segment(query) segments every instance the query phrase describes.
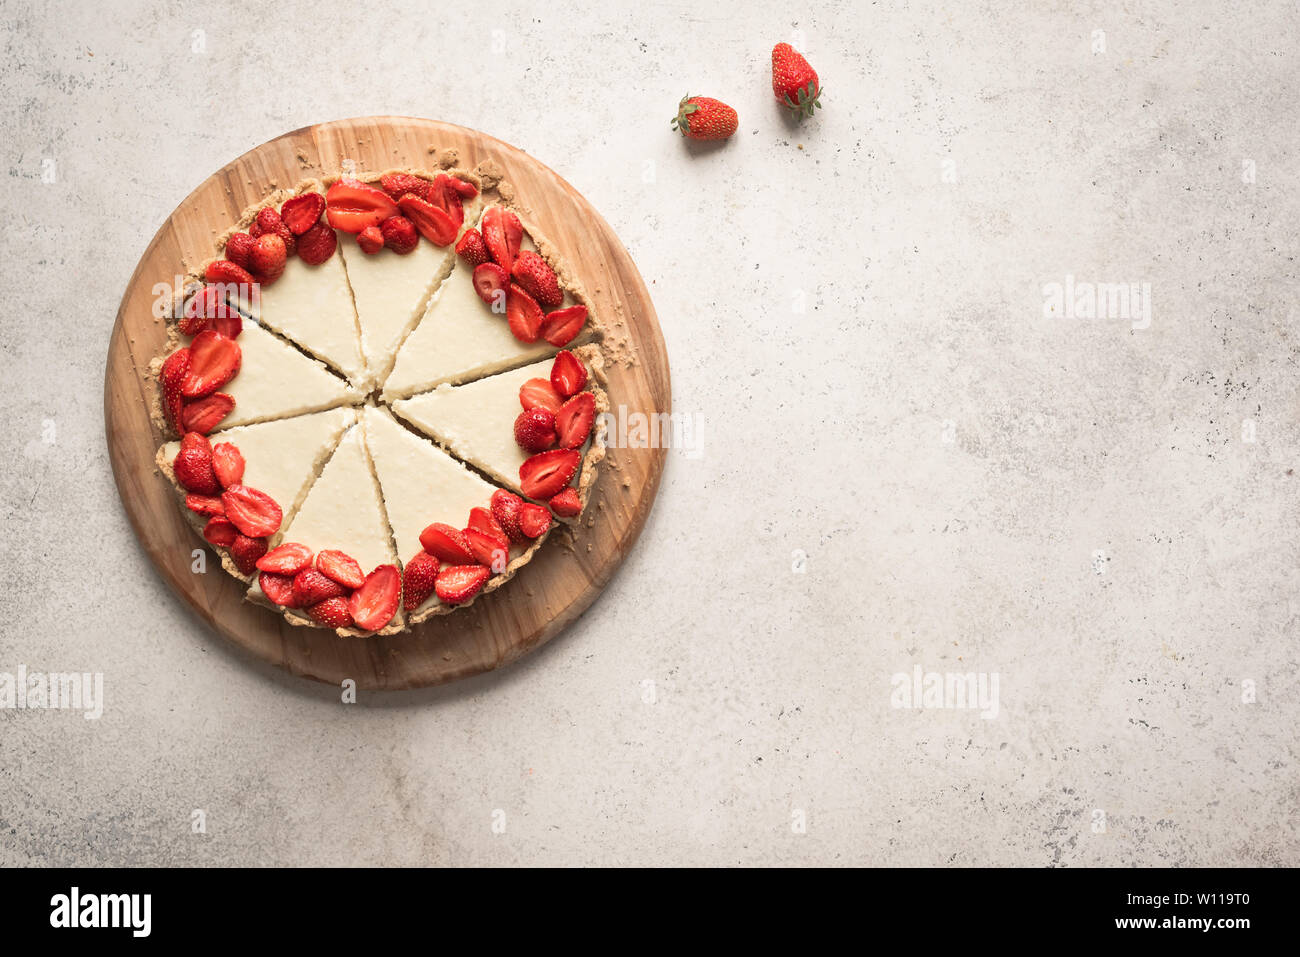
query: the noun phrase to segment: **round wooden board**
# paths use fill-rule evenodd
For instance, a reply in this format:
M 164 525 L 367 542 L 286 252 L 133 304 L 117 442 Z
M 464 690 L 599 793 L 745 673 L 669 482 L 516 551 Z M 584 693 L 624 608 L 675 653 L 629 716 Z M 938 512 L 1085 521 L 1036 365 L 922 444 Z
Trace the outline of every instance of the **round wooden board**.
M 206 574 L 191 573 L 192 550 L 204 544 L 182 517 L 173 488 L 154 466 L 155 451 L 165 439 L 150 422 L 149 405 L 157 385 L 145 375 L 150 362 L 165 346 L 166 323 L 154 317 L 155 288 L 210 256 L 215 238 L 274 185 L 290 186 L 304 178 L 338 172 L 347 158 L 362 172 L 407 166 L 434 168 L 430 148 L 455 148 L 464 169 L 493 159 L 542 233 L 550 238 L 583 284 L 594 308 L 636 361 L 607 361 L 611 406 L 648 414 L 671 412 L 669 372 L 665 346 L 648 292 L 631 258 L 603 218 L 559 175 L 518 149 L 483 133 L 450 124 L 408 117 L 368 117 L 321 124 L 291 132 L 249 151 L 208 178 L 174 211 L 149 244 L 122 299 L 110 345 L 105 378 L 105 416 L 109 452 L 121 497 L 141 544 L 169 584 L 216 630 L 262 659 L 309 678 L 336 684 L 350 678 L 365 689 L 405 689 L 448 682 L 506 665 L 556 635 L 591 605 L 638 537 L 658 491 L 666 450 L 609 448 L 587 509 L 595 522 L 578 526 L 571 550 L 553 536 L 509 584 L 462 610 L 435 618 L 404 634 L 383 638 L 343 638 L 323 629 L 290 626 L 269 610 L 243 601 L 245 586 L 208 560 Z

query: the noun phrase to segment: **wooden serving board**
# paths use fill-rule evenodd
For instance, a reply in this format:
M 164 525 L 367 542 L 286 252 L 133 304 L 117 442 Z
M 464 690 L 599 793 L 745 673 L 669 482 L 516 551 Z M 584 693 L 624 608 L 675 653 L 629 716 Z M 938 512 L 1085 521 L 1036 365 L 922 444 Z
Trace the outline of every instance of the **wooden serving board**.
M 225 573 L 211 554 L 204 575 L 191 572 L 193 549 L 206 546 L 183 519 L 173 489 L 154 467 L 155 452 L 164 439 L 148 415 L 156 384 L 145 375 L 150 362 L 165 346 L 166 324 L 152 315 L 156 287 L 210 257 L 215 238 L 274 185 L 290 186 L 304 178 L 339 172 L 350 158 L 361 173 L 405 166 L 435 168 L 430 148 L 456 148 L 461 168 L 494 159 L 541 231 L 552 240 L 584 286 L 595 309 L 635 361 L 607 361 L 611 406 L 647 413 L 671 412 L 669 370 L 665 347 L 648 292 L 631 258 L 603 218 L 557 173 L 513 146 L 474 130 L 424 119 L 380 116 L 336 121 L 293 131 L 255 148 L 210 176 L 177 208 L 150 242 L 123 296 L 110 343 L 105 379 L 105 413 L 108 448 L 120 494 L 140 543 L 171 587 L 219 632 L 259 658 L 311 679 L 337 684 L 349 678 L 365 689 L 404 689 L 444 683 L 506 665 L 556 635 L 591 605 L 638 537 L 655 498 L 666 457 L 665 449 L 619 449 L 612 442 L 571 549 L 554 533 L 531 562 L 505 586 L 457 612 L 432 619 L 408 633 L 384 638 L 341 638 L 328 630 L 291 626 L 270 610 L 243 601 L 245 585 Z

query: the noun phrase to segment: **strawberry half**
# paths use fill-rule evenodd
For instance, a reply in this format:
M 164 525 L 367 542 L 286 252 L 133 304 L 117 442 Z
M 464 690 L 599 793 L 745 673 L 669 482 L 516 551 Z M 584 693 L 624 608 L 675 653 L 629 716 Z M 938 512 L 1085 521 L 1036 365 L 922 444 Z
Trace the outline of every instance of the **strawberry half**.
M 305 568 L 296 573 L 293 578 L 293 600 L 300 607 L 307 607 L 335 597 L 346 597 L 348 589 L 312 568 Z
M 528 453 L 537 453 L 552 448 L 557 441 L 556 416 L 544 408 L 535 408 L 520 413 L 514 424 L 513 432 L 516 443 Z
M 474 597 L 482 588 L 490 576 L 490 570 L 482 565 L 468 564 L 445 567 L 439 572 L 435 581 L 435 591 L 440 600 L 447 604 L 460 604 Z
M 189 366 L 180 387 L 183 397 L 190 399 L 202 398 L 215 392 L 229 381 L 238 373 L 241 363 L 241 350 L 237 342 L 212 330 L 206 330 L 196 335 L 189 348 Z
M 588 380 L 588 372 L 582 362 L 570 351 L 561 351 L 556 356 L 552 366 L 550 382 L 559 396 L 566 399 L 572 397 L 583 389 Z
M 529 343 L 535 342 L 539 336 L 544 315 L 536 300 L 517 284 L 511 282 L 506 301 L 506 314 L 510 329 L 515 338 L 522 342 Z
M 364 254 L 371 255 L 378 254 L 384 247 L 384 239 L 380 226 L 368 226 L 357 234 L 357 243 Z
M 251 250 L 250 259 L 250 270 L 262 284 L 269 285 L 275 282 L 283 274 L 289 253 L 286 244 L 281 236 L 276 233 L 269 232 L 260 236 Z
M 492 569 L 493 573 L 503 573 L 509 561 L 509 541 L 503 536 L 499 538 L 480 529 L 471 527 L 464 530 L 471 552 L 478 563 Z
M 514 261 L 511 271 L 512 278 L 532 296 L 539 305 L 550 308 L 559 307 L 563 302 L 564 294 L 559 284 L 558 278 L 550 265 L 537 253 L 530 250 L 520 252 Z
M 467 181 L 454 177 L 449 177 L 452 188 L 456 190 L 461 199 L 471 199 L 478 195 L 479 191 L 475 185 Z
M 429 553 L 422 551 L 405 564 L 403 576 L 403 596 L 404 606 L 407 611 L 413 611 L 423 604 L 433 592 L 440 565 L 438 559 Z
M 188 509 L 198 514 L 210 517 L 224 517 L 224 506 L 220 498 L 215 495 L 203 495 L 190 493 L 185 496 L 185 504 Z
M 280 217 L 283 223 L 295 237 L 303 235 L 317 225 L 326 204 L 325 197 L 315 192 L 307 192 L 285 201 L 280 208 Z
M 444 523 L 433 523 L 423 530 L 420 535 L 421 544 L 425 551 L 442 561 L 454 564 L 471 564 L 476 560 L 462 531 Z
M 205 272 L 205 278 L 209 283 L 228 284 L 249 288 L 256 284 L 253 276 L 244 268 L 229 260 L 216 260 L 207 266 Z
M 256 569 L 256 563 L 267 551 L 267 542 L 265 538 L 259 537 L 252 537 L 238 533 L 228 549 L 231 557 L 239 571 L 246 575 L 251 575 Z
M 516 542 L 521 541 L 523 537 L 518 518 L 520 510 L 525 503 L 519 496 L 503 489 L 498 489 L 493 494 L 490 501 L 490 507 L 491 513 L 510 540 Z M 473 520 L 471 512 L 471 525 Z
M 586 321 L 588 314 L 587 308 L 579 304 L 550 312 L 544 317 L 540 330 L 541 337 L 550 344 L 559 347 L 565 346 L 578 335 Z
M 459 193 L 452 183 L 452 178 L 440 172 L 435 179 L 427 199 L 434 206 L 442 210 L 455 225 L 458 233 L 464 221 L 464 213 L 463 204 Z
M 386 627 L 396 613 L 401 601 L 402 579 L 396 567 L 390 563 L 376 567 L 365 579 L 364 583 L 348 598 L 348 609 L 357 627 L 374 632 Z
M 255 238 L 245 232 L 237 232 L 230 235 L 227 239 L 223 250 L 225 258 L 241 268 L 247 270 L 252 247 L 255 242 Z
M 337 235 L 335 230 L 324 224 L 317 223 L 298 239 L 298 256 L 305 263 L 309 265 L 318 265 L 330 259 L 337 248 Z
M 218 392 L 204 398 L 185 403 L 181 413 L 181 426 L 183 430 L 205 434 L 211 431 L 233 410 L 235 404 L 233 397 L 226 393 Z
M 172 462 L 173 473 L 178 483 L 189 492 L 202 496 L 216 496 L 221 494 L 220 486 L 213 467 L 213 461 L 210 449 L 193 444 L 183 445 Z
M 595 396 L 589 392 L 581 392 L 566 401 L 555 415 L 555 426 L 558 446 L 562 449 L 578 449 L 585 443 L 591 431 L 595 414 Z
M 475 228 L 471 227 L 462 236 L 455 246 L 455 251 L 469 267 L 475 267 L 489 261 L 490 257 L 481 233 Z
M 235 485 L 226 489 L 222 496 L 226 515 L 245 536 L 256 537 L 272 535 L 279 529 L 283 515 L 279 505 L 268 495 L 256 489 L 241 485 Z
M 444 210 L 414 195 L 408 194 L 399 199 L 398 205 L 400 212 L 414 224 L 419 233 L 437 246 L 448 246 L 456 240 L 460 225 Z
M 530 539 L 535 539 L 542 535 L 550 526 L 552 520 L 551 515 L 547 508 L 533 503 L 526 503 L 520 510 L 520 524 L 523 534 Z
M 292 576 L 311 565 L 314 556 L 312 550 L 306 546 L 298 543 L 284 543 L 269 551 L 255 563 L 259 570 L 283 575 Z
M 178 325 L 179 331 L 185 336 L 194 336 L 213 327 L 213 320 L 233 315 L 238 318 L 238 312 L 228 304 L 222 291 L 218 286 L 206 285 L 187 301 Z
M 495 537 L 508 545 L 510 538 L 500 523 L 487 508 L 476 507 L 470 510 L 468 528 L 476 529 L 488 535 Z
M 365 576 L 359 564 L 343 551 L 327 549 L 320 552 L 316 559 L 315 568 L 325 576 L 347 588 L 354 589 L 361 587 L 365 580 Z
M 262 571 L 258 579 L 262 591 L 267 598 L 278 606 L 293 608 L 298 607 L 293 597 L 293 576 Z
M 504 313 L 510 284 L 509 276 L 504 269 L 494 263 L 487 262 L 477 265 L 474 269 L 472 279 L 475 290 L 480 299 L 492 307 L 494 312 Z
M 557 449 L 537 454 L 529 458 L 519 467 L 520 485 L 526 497 L 541 500 L 548 500 L 560 492 L 570 481 L 580 465 L 581 457 L 577 450 Z
M 211 517 L 202 532 L 204 538 L 213 545 L 227 548 L 231 546 L 239 535 L 238 531 L 228 519 L 222 515 Z
M 567 487 L 549 501 L 549 508 L 558 516 L 570 518 L 578 515 L 581 511 L 581 501 L 576 488 Z
M 404 216 L 395 216 L 385 220 L 381 225 L 380 230 L 384 245 L 399 255 L 405 255 L 414 251 L 418 247 L 419 236 L 413 223 Z
M 163 411 L 170 426 L 177 432 L 182 432 L 181 423 L 184 400 L 181 388 L 187 374 L 190 359 L 188 348 L 183 348 L 176 351 L 165 360 L 159 372 L 159 380 L 163 395 Z
M 521 387 L 519 395 L 521 406 L 527 411 L 540 408 L 549 412 L 553 415 L 558 412 L 562 404 L 563 400 L 554 387 L 551 381 L 538 377 L 527 380 Z
M 353 621 L 348 602 L 342 597 L 336 596 L 322 601 L 310 606 L 306 609 L 308 616 L 322 625 L 333 628 L 346 628 L 352 625 Z
M 484 212 L 481 222 L 481 231 L 488 250 L 494 261 L 508 273 L 512 270 L 515 258 L 519 251 L 522 241 L 523 227 L 517 215 L 499 206 L 492 206 Z
M 329 188 L 326 194 L 326 215 L 329 226 L 355 235 L 369 226 L 378 226 L 386 219 L 399 213 L 392 199 L 383 191 L 353 179 L 341 179 Z
M 383 175 L 380 180 L 381 187 L 395 203 L 404 196 L 410 194 L 427 201 L 430 197 L 431 182 L 421 177 L 404 173 L 397 173 Z
M 237 447 L 230 443 L 218 443 L 213 448 L 212 453 L 214 470 L 218 480 L 223 487 L 229 487 L 241 483 L 245 468 L 245 461 Z

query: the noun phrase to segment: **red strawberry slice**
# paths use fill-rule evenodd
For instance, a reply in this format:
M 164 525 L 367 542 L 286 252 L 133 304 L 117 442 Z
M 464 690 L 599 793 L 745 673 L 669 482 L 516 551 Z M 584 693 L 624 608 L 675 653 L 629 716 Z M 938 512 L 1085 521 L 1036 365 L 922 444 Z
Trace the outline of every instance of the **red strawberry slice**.
M 440 600 L 447 604 L 460 604 L 474 597 L 481 589 L 490 576 L 490 570 L 482 565 L 468 564 L 449 566 L 442 569 L 438 574 L 435 581 L 435 591 Z
M 531 539 L 535 539 L 541 535 L 551 526 L 551 514 L 545 507 L 532 503 L 526 503 L 520 510 L 520 524 L 521 530 L 525 536 Z
M 311 565 L 314 556 L 312 550 L 306 546 L 298 543 L 283 543 L 270 551 L 259 559 L 256 564 L 259 570 L 283 575 L 292 576 Z
M 246 575 L 252 575 L 256 568 L 256 561 L 266 553 L 268 548 L 266 539 L 261 537 L 250 537 L 241 533 L 236 535 L 228 550 L 239 571 Z
M 230 443 L 223 443 L 216 444 L 212 449 L 213 467 L 218 480 L 223 487 L 229 487 L 241 483 L 245 468 L 245 461 L 237 447 Z
M 326 214 L 329 225 L 348 233 L 357 234 L 369 226 L 378 226 L 386 219 L 399 213 L 392 199 L 383 191 L 353 179 L 341 179 L 329 188 L 326 194 L 327 210 Z
M 567 400 L 555 416 L 555 424 L 558 446 L 562 449 L 578 449 L 585 443 L 591 431 L 595 413 L 595 396 L 589 392 L 582 392 Z
M 305 234 L 318 223 L 326 204 L 324 195 L 314 192 L 307 192 L 285 201 L 280 208 L 280 219 L 295 237 Z
M 189 365 L 189 349 L 183 348 L 173 353 L 162 365 L 159 374 L 159 380 L 163 395 L 163 409 L 166 419 L 173 430 L 182 431 L 181 423 L 184 398 L 181 390 Z
M 566 400 L 581 391 L 588 381 L 588 373 L 582 362 L 570 351 L 562 351 L 556 355 L 551 372 L 551 382 L 557 393 Z
M 193 444 L 181 446 L 172 463 L 173 473 L 178 483 L 189 492 L 202 496 L 215 496 L 221 494 L 220 486 L 214 470 L 211 449 Z
M 479 191 L 475 185 L 467 181 L 454 177 L 450 177 L 450 184 L 457 192 L 462 199 L 471 199 L 478 195 Z
M 207 266 L 205 272 L 205 279 L 210 283 L 225 284 L 243 287 L 248 290 L 255 284 L 255 280 L 248 270 L 228 260 L 216 260 Z
M 319 265 L 332 257 L 337 247 L 337 235 L 334 229 L 322 223 L 317 223 L 298 239 L 298 256 L 305 263 L 309 265 Z
M 508 273 L 512 270 L 515 258 L 521 246 L 523 230 L 522 225 L 516 214 L 499 206 L 492 206 L 484 212 L 481 223 L 481 231 L 488 250 L 494 261 Z
M 522 342 L 529 343 L 535 342 L 539 336 L 544 314 L 535 299 L 517 284 L 511 282 L 506 301 L 506 314 L 510 329 L 515 338 Z
M 483 301 L 493 307 L 493 312 L 504 313 L 510 284 L 508 274 L 499 266 L 494 263 L 486 262 L 475 266 L 472 279 L 476 292 Z
M 293 578 L 293 598 L 298 607 L 307 607 L 335 597 L 346 597 L 348 589 L 313 568 L 305 568 L 296 573 Z
M 577 450 L 557 449 L 537 454 L 529 458 L 519 468 L 521 488 L 527 497 L 540 500 L 548 500 L 560 492 L 569 483 L 579 466 L 582 457 Z
M 213 545 L 227 548 L 233 544 L 239 534 L 234 525 L 224 515 L 211 517 L 203 530 L 203 537 Z
M 368 226 L 357 234 L 357 243 L 364 254 L 371 255 L 378 254 L 384 247 L 384 239 L 380 226 Z
M 523 410 L 543 409 L 554 415 L 561 407 L 563 400 L 554 387 L 551 381 L 540 378 L 533 378 L 528 380 L 521 386 L 519 396 Z
M 564 295 L 556 275 L 551 266 L 537 253 L 529 250 L 520 252 L 516 258 L 511 270 L 512 278 L 534 298 L 539 305 L 550 308 L 558 307 L 563 303 Z
M 581 330 L 586 321 L 588 313 L 586 306 L 578 304 L 548 313 L 543 320 L 540 331 L 542 338 L 552 345 L 563 347 L 573 340 Z
M 473 527 L 464 530 L 471 552 L 478 563 L 492 569 L 493 573 L 503 573 L 509 561 L 509 542 L 504 536 L 499 538 Z
M 481 233 L 475 228 L 471 227 L 462 236 L 456 245 L 455 250 L 468 266 L 475 267 L 489 261 L 490 257 Z
M 337 550 L 323 550 L 316 558 L 316 569 L 329 578 L 348 588 L 353 589 L 360 588 L 366 579 L 359 564 L 344 552 Z
M 402 578 L 396 567 L 390 563 L 376 567 L 365 579 L 364 583 L 348 598 L 348 609 L 357 627 L 370 631 L 377 631 L 385 627 L 396 613 L 401 600 Z
M 557 516 L 566 517 L 575 517 L 580 513 L 582 508 L 580 498 L 576 489 L 567 487 L 549 501 L 549 507 Z
M 181 413 L 181 425 L 184 430 L 206 434 L 218 425 L 233 409 L 235 404 L 233 397 L 226 393 L 218 392 L 201 399 L 185 403 Z
M 418 247 L 419 236 L 413 223 L 404 216 L 394 216 L 384 221 L 381 225 L 380 230 L 384 245 L 400 255 L 405 255 L 414 251 Z
M 224 506 L 219 497 L 214 495 L 202 495 L 190 493 L 185 496 L 185 503 L 187 508 L 195 513 L 206 516 L 219 516 L 224 517 Z
M 230 381 L 239 370 L 241 362 L 241 350 L 237 342 L 212 330 L 207 330 L 198 334 L 191 343 L 189 365 L 181 386 L 182 395 L 188 399 L 201 398 L 211 394 Z
M 448 218 L 454 223 L 458 232 L 464 221 L 464 213 L 462 201 L 459 193 L 453 185 L 450 177 L 440 173 L 435 179 L 429 194 L 427 201 L 447 214 Z
M 263 285 L 271 285 L 283 274 L 289 253 L 286 244 L 281 236 L 275 233 L 265 233 L 257 239 L 250 256 L 250 270 Z
M 284 244 L 287 256 L 293 256 L 296 250 L 296 238 L 292 231 L 284 224 L 279 213 L 273 207 L 263 207 L 258 213 L 253 223 L 249 229 L 250 236 L 257 240 L 266 235 L 277 235 Z M 249 269 L 256 277 L 260 271 L 256 267 L 256 259 L 253 258 Z
M 242 331 L 242 317 L 238 310 L 231 308 L 225 315 L 216 317 L 211 320 L 210 329 L 232 340 L 238 337 Z
M 205 285 L 187 301 L 178 325 L 179 331 L 185 336 L 194 336 L 212 327 L 212 321 L 218 317 L 224 317 L 233 313 L 237 315 L 237 311 L 228 304 L 221 288 L 213 285 Z
M 514 424 L 514 439 L 521 448 L 530 453 L 537 453 L 552 448 L 557 441 L 556 416 L 544 408 L 534 408 L 520 413 Z
M 275 604 L 284 607 L 293 608 L 297 607 L 293 597 L 293 576 L 262 571 L 258 579 L 262 591 L 267 598 Z
M 354 623 L 347 600 L 341 597 L 333 597 L 317 603 L 307 608 L 307 614 L 315 621 L 327 627 L 336 628 L 348 628 Z
M 283 515 L 279 505 L 268 495 L 256 489 L 242 485 L 235 485 L 226 489 L 222 496 L 226 515 L 244 535 L 252 537 L 272 535 L 279 529 Z
M 435 583 L 440 566 L 439 560 L 429 553 L 422 551 L 405 564 L 403 576 L 403 596 L 404 606 L 407 611 L 413 611 L 423 604 L 434 591 Z
M 399 200 L 398 206 L 402 214 L 411 221 L 422 236 L 438 246 L 448 246 L 456 240 L 459 226 L 447 212 L 429 202 L 408 193 Z
M 499 522 L 488 509 L 481 507 L 476 507 L 471 510 L 468 523 L 468 528 L 476 529 L 484 533 L 500 540 L 508 546 L 509 542 L 509 536 Z
M 427 201 L 430 195 L 431 182 L 421 177 L 404 173 L 397 173 L 383 175 L 380 180 L 381 187 L 395 203 L 405 195 L 411 194 Z
M 518 519 L 519 512 L 525 503 L 519 496 L 503 489 L 498 489 L 493 494 L 490 501 L 490 507 L 492 515 L 511 541 L 518 542 L 523 538 Z M 473 520 L 471 512 L 471 525 Z
M 225 244 L 224 251 L 225 258 L 247 271 L 252 247 L 255 242 L 254 237 L 245 232 L 237 232 L 230 235 Z
M 180 448 L 185 449 L 196 448 L 208 453 L 212 452 L 212 445 L 205 435 L 195 432 L 187 432 L 182 437 L 180 443 Z
M 454 564 L 471 564 L 476 560 L 462 531 L 444 523 L 433 523 L 421 532 L 420 541 L 425 551 L 442 561 Z

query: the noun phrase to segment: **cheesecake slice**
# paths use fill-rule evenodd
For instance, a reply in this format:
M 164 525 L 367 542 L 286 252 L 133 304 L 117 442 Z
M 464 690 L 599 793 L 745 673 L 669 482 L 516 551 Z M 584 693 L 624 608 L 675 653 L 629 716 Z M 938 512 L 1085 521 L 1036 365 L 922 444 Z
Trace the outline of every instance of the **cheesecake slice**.
M 240 372 L 221 389 L 234 399 L 234 409 L 217 426 L 221 430 L 359 403 L 365 397 L 323 365 L 254 323 L 246 320 L 237 340 L 241 354 Z
M 366 574 L 382 564 L 397 565 L 383 504 L 372 470 L 362 421 L 346 431 L 293 518 L 282 525 L 281 541 L 304 544 L 316 553 L 328 549 L 336 549 L 352 557 Z M 312 624 L 303 611 L 287 608 L 286 617 L 294 623 Z M 403 630 L 403 618 L 400 608 L 382 634 Z M 248 593 L 251 600 L 267 601 L 256 582 Z M 364 634 L 356 629 L 342 629 L 345 634 Z

